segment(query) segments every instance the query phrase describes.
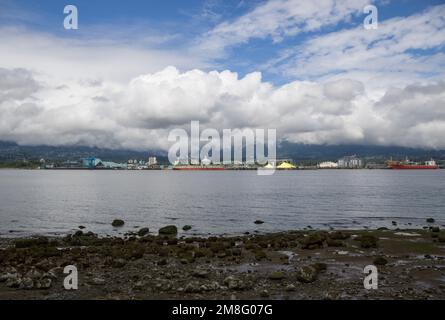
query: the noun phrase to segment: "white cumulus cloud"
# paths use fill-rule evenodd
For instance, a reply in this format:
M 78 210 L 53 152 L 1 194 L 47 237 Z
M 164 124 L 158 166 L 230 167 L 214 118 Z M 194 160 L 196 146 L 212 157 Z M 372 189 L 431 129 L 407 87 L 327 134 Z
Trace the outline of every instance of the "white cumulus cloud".
M 0 139 L 16 141 L 23 144 L 50 144 L 54 145 L 77 144 L 113 148 L 132 148 L 136 149 L 155 148 L 168 149 L 167 135 L 170 129 L 178 127 L 187 128 L 192 120 L 200 120 L 202 128 L 276 128 L 279 137 L 295 142 L 336 144 L 346 142 L 445 148 L 445 141 L 441 138 L 445 132 L 445 82 L 413 85 L 403 88 L 390 88 L 378 101 L 368 96 L 366 85 L 358 81 L 346 79 L 323 83 L 304 81 L 296 81 L 280 86 L 275 86 L 262 80 L 260 73 L 251 73 L 242 78 L 230 71 L 223 72 L 194 70 L 182 72 L 173 67 L 168 67 L 159 72 L 138 76 L 126 83 L 104 82 L 94 86 L 71 83 L 64 87 L 45 86 L 38 83 L 27 71 L 0 69 L 2 74 L 8 73 L 8 81 L 1 81 L 2 86 L 20 94 L 3 95 L 0 104 Z

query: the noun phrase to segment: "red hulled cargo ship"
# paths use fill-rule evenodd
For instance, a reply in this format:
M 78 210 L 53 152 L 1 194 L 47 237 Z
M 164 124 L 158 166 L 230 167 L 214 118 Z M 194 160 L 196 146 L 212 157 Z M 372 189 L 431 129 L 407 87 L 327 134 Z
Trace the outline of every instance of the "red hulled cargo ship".
M 435 161 L 434 160 L 426 161 L 423 164 L 415 162 L 410 161 L 407 159 L 404 161 L 389 161 L 388 163 L 388 167 L 392 169 L 437 169 L 439 168 Z
M 218 170 L 216 171 L 224 170 L 226 169 L 222 166 L 205 166 L 193 165 L 189 165 L 187 166 L 177 166 L 173 167 L 173 170 L 183 170 L 196 171 L 200 171 L 204 170 L 206 171 L 208 170 L 213 171 Z

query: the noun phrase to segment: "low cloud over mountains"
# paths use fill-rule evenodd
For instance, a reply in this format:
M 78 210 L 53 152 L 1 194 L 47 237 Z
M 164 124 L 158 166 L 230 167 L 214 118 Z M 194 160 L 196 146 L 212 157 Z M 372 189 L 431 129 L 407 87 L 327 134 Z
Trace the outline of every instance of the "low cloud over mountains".
M 260 72 L 251 73 L 241 78 L 234 72 L 228 71 L 221 72 L 193 70 L 181 72 L 174 67 L 167 67 L 161 71 L 136 77 L 126 83 L 107 81 L 98 81 L 93 84 L 82 81 L 65 81 L 57 86 L 38 79 L 39 75 L 24 69 L 0 69 L 0 139 L 26 144 L 73 145 L 78 144 L 98 147 L 144 149 L 149 148 L 164 149 L 168 148 L 167 136 L 170 129 L 178 127 L 188 127 L 191 120 L 199 120 L 202 127 L 222 128 L 276 128 L 278 137 L 292 142 L 316 144 L 338 144 L 347 143 L 435 148 L 445 148 L 445 86 L 443 81 L 389 88 L 378 98 L 369 95 L 366 84 L 356 80 L 345 79 L 322 82 L 295 81 L 279 86 L 263 81 Z

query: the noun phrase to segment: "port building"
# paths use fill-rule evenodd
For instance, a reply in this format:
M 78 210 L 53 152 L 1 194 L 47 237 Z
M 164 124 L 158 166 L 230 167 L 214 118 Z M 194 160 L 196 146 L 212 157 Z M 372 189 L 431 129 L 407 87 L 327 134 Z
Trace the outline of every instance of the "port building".
M 107 161 L 103 161 L 100 159 L 96 157 L 89 157 L 87 158 L 83 158 L 82 161 L 82 166 L 86 168 L 95 169 L 126 169 L 128 165 L 124 164 Z
M 318 168 L 323 169 L 327 169 L 338 168 L 338 163 L 330 161 L 325 161 L 327 162 L 322 162 L 317 165 Z
M 338 168 L 362 168 L 363 166 L 363 160 L 355 155 L 351 155 L 353 156 L 346 156 L 338 160 Z

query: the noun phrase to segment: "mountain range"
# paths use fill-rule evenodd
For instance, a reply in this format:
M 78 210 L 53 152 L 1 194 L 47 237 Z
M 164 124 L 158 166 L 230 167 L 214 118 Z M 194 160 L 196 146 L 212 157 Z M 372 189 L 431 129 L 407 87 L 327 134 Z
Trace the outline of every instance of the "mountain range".
M 445 159 L 445 150 L 439 150 L 411 148 L 396 146 L 356 145 L 325 145 L 299 144 L 282 141 L 277 148 L 277 157 L 280 159 L 291 159 L 295 161 L 306 161 L 304 162 L 336 160 L 346 155 L 356 155 L 372 161 L 382 162 L 388 158 L 401 159 L 407 157 L 413 160 Z M 167 155 L 166 151 L 160 150 L 152 150 L 142 151 L 119 149 L 117 150 L 83 146 L 47 146 L 43 145 L 35 146 L 29 146 L 19 145 L 13 142 L 0 141 L 0 162 L 10 162 L 26 160 L 38 160 L 42 158 L 46 160 L 53 161 L 78 160 L 85 157 L 95 156 L 105 160 L 120 162 L 124 162 L 130 159 L 146 159 L 150 156 L 157 156 L 160 163 L 167 163 Z

